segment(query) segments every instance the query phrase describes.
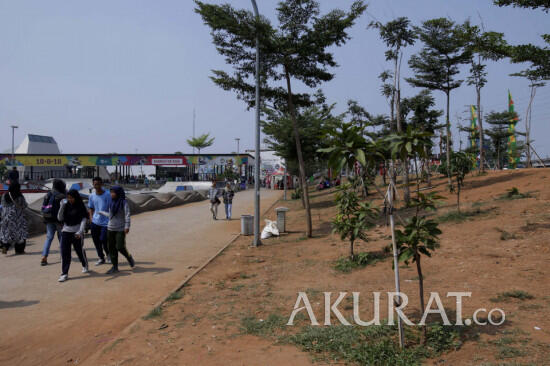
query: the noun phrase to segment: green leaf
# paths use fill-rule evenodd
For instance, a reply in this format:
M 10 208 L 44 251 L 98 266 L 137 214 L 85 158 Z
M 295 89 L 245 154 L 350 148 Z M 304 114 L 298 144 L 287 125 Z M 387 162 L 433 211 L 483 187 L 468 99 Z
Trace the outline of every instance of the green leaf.
M 360 149 L 357 149 L 355 153 L 356 158 L 359 163 L 364 166 L 366 166 L 367 165 L 366 158 L 364 151 Z
M 414 253 L 411 249 L 407 248 L 407 249 L 401 252 L 398 258 L 401 262 L 407 261 L 411 259 L 414 255 Z

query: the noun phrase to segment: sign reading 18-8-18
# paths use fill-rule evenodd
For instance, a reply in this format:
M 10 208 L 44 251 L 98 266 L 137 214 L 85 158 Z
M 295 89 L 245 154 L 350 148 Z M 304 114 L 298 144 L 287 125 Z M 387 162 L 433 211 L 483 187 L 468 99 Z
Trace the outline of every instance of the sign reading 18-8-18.
M 99 166 L 142 165 L 162 165 L 189 166 L 193 164 L 210 164 L 223 165 L 229 161 L 237 165 L 247 164 L 252 157 L 248 155 L 156 155 L 149 154 L 143 155 L 134 154 L 124 155 L 113 154 L 97 155 L 80 154 L 70 155 L 43 155 L 15 154 L 15 165 L 20 166 L 50 167 L 71 166 Z M 0 164 L 11 165 L 11 155 L 7 154 L 0 154 Z

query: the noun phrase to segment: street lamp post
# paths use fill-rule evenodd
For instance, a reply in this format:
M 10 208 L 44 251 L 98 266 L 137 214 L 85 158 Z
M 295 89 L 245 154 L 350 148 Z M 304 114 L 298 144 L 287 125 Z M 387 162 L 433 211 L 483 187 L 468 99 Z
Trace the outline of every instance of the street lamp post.
M 235 139 L 237 143 L 237 155 L 241 154 L 240 153 L 240 138 L 235 138 Z
M 258 32 L 256 35 L 256 63 L 255 67 L 256 75 L 256 82 L 255 99 L 256 109 L 255 132 L 255 160 L 254 183 L 255 194 L 254 207 L 254 240 L 252 244 L 254 247 L 261 245 L 260 238 L 260 185 L 260 42 Z M 260 18 L 257 5 L 255 0 L 251 0 L 257 22 L 259 22 Z
M 19 128 L 17 127 L 19 126 L 13 125 L 11 126 L 10 126 L 12 130 L 12 139 L 11 160 L 11 165 L 14 166 L 15 164 L 15 158 L 14 141 L 14 137 L 15 129 Z

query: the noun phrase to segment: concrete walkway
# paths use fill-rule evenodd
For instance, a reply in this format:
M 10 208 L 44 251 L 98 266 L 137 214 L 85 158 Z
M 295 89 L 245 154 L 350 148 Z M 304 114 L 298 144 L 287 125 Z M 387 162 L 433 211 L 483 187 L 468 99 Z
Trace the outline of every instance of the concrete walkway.
M 78 364 L 107 342 L 115 338 L 117 334 L 135 319 L 145 314 L 156 303 L 163 298 L 183 280 L 240 232 L 240 215 L 253 213 L 253 190 L 236 194 L 234 202 L 232 221 L 219 220 L 213 221 L 206 201 L 159 211 L 145 213 L 132 217 L 132 227 L 127 240 L 127 247 L 136 260 L 136 267 L 132 272 L 123 257 L 120 261 L 121 273 L 115 277 L 103 274 L 109 269 L 108 265 L 94 266 L 97 256 L 91 238 L 86 237 L 85 246 L 90 264 L 90 273 L 82 274 L 80 264 L 74 252 L 68 281 L 64 283 L 57 282 L 61 269 L 58 241 L 54 240 L 47 267 L 39 266 L 44 235 L 29 240 L 26 255 L 14 256 L 12 250 L 9 255 L 0 257 L 0 365 L 47 365 Z M 280 191 L 263 190 L 261 194 L 261 207 L 264 212 L 281 196 Z M 225 217 L 222 204 L 218 216 Z M 274 213 L 270 211 L 269 216 L 274 217 Z

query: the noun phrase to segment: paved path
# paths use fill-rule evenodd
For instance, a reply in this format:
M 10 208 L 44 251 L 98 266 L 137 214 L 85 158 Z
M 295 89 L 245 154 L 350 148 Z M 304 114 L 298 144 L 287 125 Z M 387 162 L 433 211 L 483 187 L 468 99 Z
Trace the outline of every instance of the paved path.
M 232 221 L 219 220 L 214 222 L 208 210 L 208 200 L 179 207 L 137 215 L 132 218 L 132 228 L 127 241 L 129 250 L 136 260 L 136 267 L 132 272 L 123 258 L 120 262 L 121 273 L 116 276 L 105 275 L 109 265 L 94 266 L 97 256 L 91 238 L 86 238 L 85 245 L 90 263 L 90 274 L 81 274 L 81 266 L 73 251 L 73 260 L 69 274 L 70 280 L 64 283 L 57 282 L 60 271 L 59 245 L 55 239 L 49 258 L 50 264 L 44 268 L 39 265 L 44 235 L 31 239 L 27 248 L 28 255 L 18 256 L 9 255 L 0 257 L 0 365 L 55 365 L 79 363 L 107 342 L 115 338 L 118 333 L 134 320 L 145 313 L 198 267 L 213 255 L 240 231 L 240 215 L 253 212 L 253 191 L 249 190 L 235 195 Z M 280 191 L 262 191 L 262 211 L 268 209 L 280 196 Z M 222 205 L 219 216 L 224 217 Z

